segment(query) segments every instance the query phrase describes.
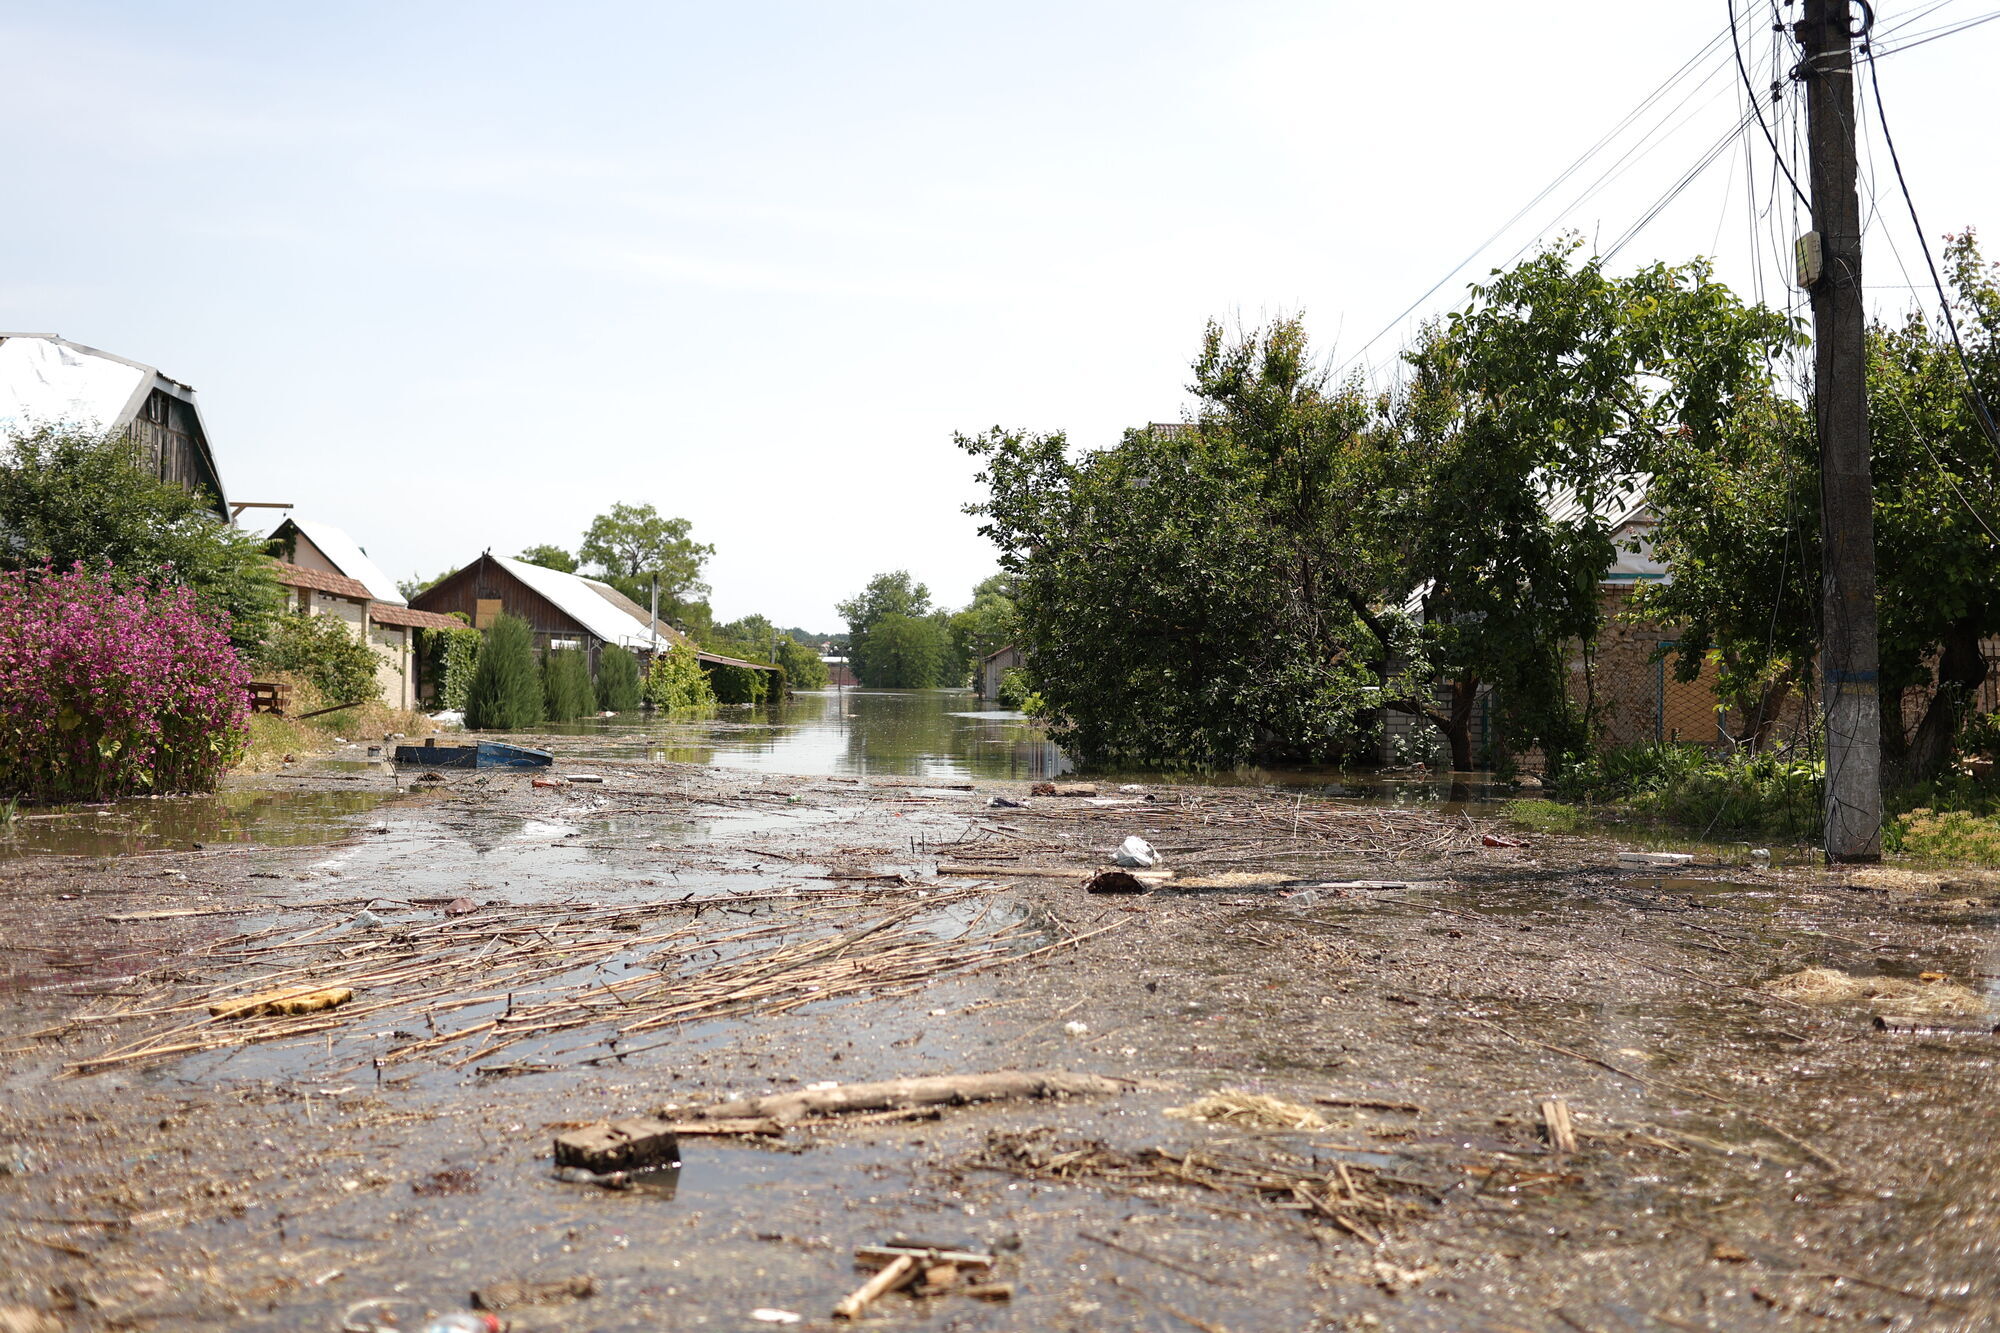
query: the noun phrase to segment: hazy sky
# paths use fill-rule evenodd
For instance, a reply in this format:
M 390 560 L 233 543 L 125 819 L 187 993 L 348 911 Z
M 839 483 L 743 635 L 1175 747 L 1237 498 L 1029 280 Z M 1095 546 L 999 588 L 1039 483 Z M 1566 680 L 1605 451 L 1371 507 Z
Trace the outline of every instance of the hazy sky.
M 1419 311 L 1447 309 L 1473 278 L 1559 223 L 1608 248 L 1743 114 L 1722 2 L 1675 5 L 1428 3 L 705 4 L 29 4 L 0 1 L 0 330 L 51 332 L 149 363 L 196 386 L 232 499 L 281 500 L 348 530 L 397 577 L 543 541 L 573 546 L 592 515 L 616 501 L 655 503 L 718 548 L 708 572 L 719 619 L 759 610 L 780 622 L 835 629 L 834 602 L 883 569 L 908 568 L 954 605 L 994 563 L 961 507 L 976 491 L 951 434 L 1006 423 L 1108 444 L 1124 426 L 1178 417 L 1201 326 L 1303 310 L 1331 364 L 1344 363 L 1690 57 L 1693 75 Z M 2000 228 L 1988 74 L 2000 45 L 1998 22 L 1882 58 L 1883 95 L 1927 229 Z M 1732 147 L 1618 256 L 1619 265 L 1709 253 L 1746 291 L 1756 283 L 1744 155 Z M 1925 280 L 1870 110 L 1880 214 L 1870 228 L 1869 278 L 1902 285 L 1887 239 Z M 1882 45 L 1980 15 L 1985 4 L 1882 1 Z M 1748 59 L 1768 83 L 1771 5 L 1742 2 Z M 1764 221 L 1764 290 L 1783 300 L 1772 266 L 1794 227 L 1785 203 Z M 1748 166 L 1765 201 L 1772 162 L 1760 135 Z M 1378 371 L 1394 361 L 1394 334 L 1363 362 Z M 1609 187 L 1565 209 L 1609 170 Z

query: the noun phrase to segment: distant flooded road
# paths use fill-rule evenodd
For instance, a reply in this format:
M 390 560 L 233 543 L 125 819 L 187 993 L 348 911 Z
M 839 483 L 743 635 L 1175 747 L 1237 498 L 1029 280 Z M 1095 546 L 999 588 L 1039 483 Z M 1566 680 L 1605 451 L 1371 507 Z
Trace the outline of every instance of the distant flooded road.
M 646 758 L 791 775 L 891 775 L 947 780 L 1038 779 L 1068 770 L 1068 763 L 1039 727 L 1017 712 L 986 705 L 968 690 L 883 691 L 850 689 L 799 693 L 775 707 L 725 708 L 706 718 L 657 719 L 634 713 L 546 728 L 563 760 L 591 758 Z

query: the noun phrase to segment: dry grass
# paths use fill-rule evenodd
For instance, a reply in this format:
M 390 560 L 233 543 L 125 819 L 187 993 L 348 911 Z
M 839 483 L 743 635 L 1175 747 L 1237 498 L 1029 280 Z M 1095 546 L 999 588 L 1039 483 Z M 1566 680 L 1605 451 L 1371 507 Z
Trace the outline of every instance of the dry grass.
M 1315 1109 L 1266 1095 L 1233 1090 L 1226 1090 L 1205 1095 L 1192 1104 L 1165 1110 L 1168 1116 L 1235 1128 L 1313 1131 L 1338 1127 Z
M 1810 968 L 1767 981 L 1761 988 L 1769 993 L 1798 1002 L 1823 1004 L 1863 1002 L 1897 1014 L 1977 1016 L 1987 1012 L 1988 1002 L 1983 996 L 1943 978 L 1916 981 L 1884 976 L 1856 976 L 1828 968 Z
M 332 752 L 340 739 L 366 739 L 374 741 L 396 732 L 415 738 L 433 734 L 438 725 L 420 711 L 395 709 L 374 701 L 299 721 L 297 715 L 325 706 L 311 684 L 290 675 L 280 677 L 292 686 L 290 716 L 257 713 L 250 718 L 251 739 L 247 752 L 234 771 L 244 773 L 272 772 L 291 760 Z

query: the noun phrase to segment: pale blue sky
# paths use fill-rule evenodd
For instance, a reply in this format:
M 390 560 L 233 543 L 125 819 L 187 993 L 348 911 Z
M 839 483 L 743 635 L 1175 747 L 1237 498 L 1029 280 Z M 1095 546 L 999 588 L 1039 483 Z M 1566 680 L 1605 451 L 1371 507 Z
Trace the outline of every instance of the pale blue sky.
M 656 503 L 719 548 L 709 572 L 717 612 L 835 629 L 833 603 L 882 569 L 908 567 L 945 602 L 961 603 L 993 558 L 958 507 L 975 493 L 950 434 L 1004 422 L 1108 444 L 1122 426 L 1176 417 L 1202 323 L 1302 310 L 1335 362 L 1352 354 L 1726 24 L 1722 1 L 1675 6 L 1279 3 L 865 4 L 23 4 L 0 0 L 0 329 L 48 331 L 150 363 L 197 386 L 233 498 L 282 500 L 347 529 L 398 577 L 545 540 L 572 546 L 591 515 L 617 501 Z M 2000 221 L 1989 143 L 1997 22 L 1882 61 L 1891 121 L 1931 232 Z M 1722 71 L 1669 121 L 1682 127 L 1562 222 L 1607 245 L 1741 114 L 1717 46 L 1698 69 Z M 1742 157 L 1732 151 L 1620 255 L 1620 263 L 1714 252 L 1731 280 L 1753 283 Z M 1609 162 L 1597 162 L 1423 307 L 1434 312 L 1547 225 Z M 1880 22 L 1918 33 L 1983 12 L 1982 3 L 1883 3 Z M 1921 280 L 1901 201 L 1885 189 L 1882 220 Z M 1871 233 L 1870 278 L 1905 283 L 1880 224 Z M 1770 63 L 1766 19 L 1743 23 L 1753 62 Z M 1394 335 L 1371 349 L 1370 366 L 1393 358 Z

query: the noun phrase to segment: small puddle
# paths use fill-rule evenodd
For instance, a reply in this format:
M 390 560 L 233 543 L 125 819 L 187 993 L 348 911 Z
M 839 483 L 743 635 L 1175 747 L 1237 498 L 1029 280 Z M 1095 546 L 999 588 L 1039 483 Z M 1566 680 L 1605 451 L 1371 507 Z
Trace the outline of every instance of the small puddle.
M 377 808 L 392 793 L 371 791 L 282 791 L 260 790 L 225 790 L 211 795 L 130 799 L 102 805 L 22 810 L 0 833 L 0 858 L 46 855 L 107 856 L 232 843 L 272 846 L 307 846 L 335 841 L 353 832 L 359 817 Z

